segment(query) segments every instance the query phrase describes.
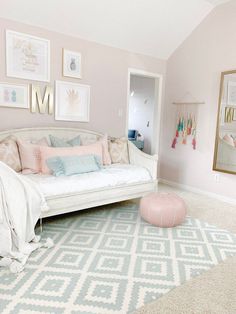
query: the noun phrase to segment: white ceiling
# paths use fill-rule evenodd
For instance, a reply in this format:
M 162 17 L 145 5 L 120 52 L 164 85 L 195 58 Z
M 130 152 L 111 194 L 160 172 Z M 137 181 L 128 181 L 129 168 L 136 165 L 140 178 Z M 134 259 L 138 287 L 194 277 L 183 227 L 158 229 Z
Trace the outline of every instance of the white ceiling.
M 229 0 L 205 0 L 208 2 L 214 5 L 218 5 L 231 1 Z
M 228 0 L 0 0 L 0 16 L 6 18 L 41 27 L 93 41 L 126 50 L 165 59 L 167 59 L 174 51 L 209 13 L 215 6 Z

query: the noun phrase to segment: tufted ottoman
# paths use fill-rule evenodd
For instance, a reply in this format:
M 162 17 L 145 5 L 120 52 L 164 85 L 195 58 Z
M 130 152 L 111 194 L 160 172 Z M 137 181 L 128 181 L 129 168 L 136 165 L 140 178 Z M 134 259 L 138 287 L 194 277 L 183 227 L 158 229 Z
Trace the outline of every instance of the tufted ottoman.
M 172 227 L 176 226 L 180 224 L 184 221 L 186 214 L 186 206 L 184 201 L 178 196 L 172 193 L 155 193 L 155 192 L 147 195 L 142 198 L 140 202 L 140 213 L 142 218 L 151 224 L 155 225 L 159 227 Z

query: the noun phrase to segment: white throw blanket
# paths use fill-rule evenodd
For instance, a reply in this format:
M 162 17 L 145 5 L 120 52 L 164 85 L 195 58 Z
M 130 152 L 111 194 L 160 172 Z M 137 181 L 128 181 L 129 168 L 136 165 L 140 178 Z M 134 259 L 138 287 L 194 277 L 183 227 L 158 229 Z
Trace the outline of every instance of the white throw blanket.
M 9 266 L 12 272 L 18 272 L 22 271 L 27 260 L 32 251 L 43 246 L 39 241 L 40 237 L 36 236 L 34 228 L 42 212 L 48 209 L 45 199 L 35 183 L 28 179 L 19 175 L 5 164 L 0 161 L 0 258 L 0 266 Z M 49 238 L 46 247 L 52 247 L 53 243 Z

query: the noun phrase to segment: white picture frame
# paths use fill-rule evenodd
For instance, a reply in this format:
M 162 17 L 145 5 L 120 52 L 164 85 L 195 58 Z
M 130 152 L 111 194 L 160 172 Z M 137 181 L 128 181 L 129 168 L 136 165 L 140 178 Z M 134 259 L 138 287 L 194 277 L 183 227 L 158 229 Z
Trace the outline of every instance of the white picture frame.
M 0 107 L 6 107 L 15 108 L 28 109 L 30 108 L 29 103 L 29 87 L 28 85 L 20 84 L 16 84 L 6 83 L 0 82 Z
M 81 79 L 82 77 L 81 57 L 81 53 L 72 51 L 71 50 L 63 49 L 63 76 L 68 77 Z
M 33 36 L 28 34 L 16 32 L 11 30 L 6 30 L 6 72 L 8 77 L 20 78 L 28 80 L 48 82 L 50 81 L 50 41 L 46 39 Z
M 56 97 L 55 98 L 55 120 L 85 122 L 89 122 L 90 97 L 90 85 L 79 84 L 65 81 L 56 81 L 55 84 Z

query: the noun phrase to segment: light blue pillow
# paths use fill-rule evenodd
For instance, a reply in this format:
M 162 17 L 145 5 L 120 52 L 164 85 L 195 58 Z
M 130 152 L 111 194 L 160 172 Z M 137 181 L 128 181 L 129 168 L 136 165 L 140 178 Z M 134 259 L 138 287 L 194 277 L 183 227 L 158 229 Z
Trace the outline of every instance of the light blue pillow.
M 48 167 L 52 172 L 54 176 L 60 176 L 64 175 L 64 167 L 62 162 L 60 158 L 61 157 L 53 157 L 46 160 L 46 162 Z
M 60 176 L 64 175 L 66 176 L 91 172 L 98 171 L 102 168 L 102 164 L 100 159 L 98 156 L 94 155 L 83 155 L 81 156 L 74 156 L 56 157 L 50 158 L 46 160 L 48 166 L 55 176 Z
M 70 140 L 67 140 L 61 139 L 52 135 L 49 135 L 50 140 L 52 148 L 53 147 L 67 147 L 80 146 L 80 136 L 78 136 Z

